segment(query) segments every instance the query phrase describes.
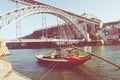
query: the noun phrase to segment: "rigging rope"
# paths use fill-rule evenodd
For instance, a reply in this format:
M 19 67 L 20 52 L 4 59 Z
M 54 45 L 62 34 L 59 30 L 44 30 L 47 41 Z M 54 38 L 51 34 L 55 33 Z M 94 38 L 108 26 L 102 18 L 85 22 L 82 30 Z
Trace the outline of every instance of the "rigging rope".
M 48 37 L 47 30 L 47 25 L 46 14 L 42 13 L 42 22 L 41 20 L 42 24 L 42 29 L 43 27 L 42 33 L 43 38 L 44 37 Z
M 64 25 L 60 19 L 60 23 L 61 25 L 60 30 L 62 31 L 61 34 L 62 36 L 63 34 L 63 38 L 66 39 L 67 39 L 66 30 L 64 29 L 65 25 L 64 27 L 65 22 Z
M 42 29 L 44 24 L 43 23 L 43 18 L 44 20 L 43 16 L 43 12 L 42 15 L 42 22 L 41 20 L 42 24 Z M 44 35 L 44 31 L 42 30 L 42 38 Z
M 58 44 L 60 47 L 61 48 L 60 42 L 61 36 L 60 37 L 61 33 L 59 22 L 59 19 L 57 15 L 56 16 L 57 20 L 57 24 L 58 30 L 56 31 L 58 31 L 57 35 L 59 40 Z

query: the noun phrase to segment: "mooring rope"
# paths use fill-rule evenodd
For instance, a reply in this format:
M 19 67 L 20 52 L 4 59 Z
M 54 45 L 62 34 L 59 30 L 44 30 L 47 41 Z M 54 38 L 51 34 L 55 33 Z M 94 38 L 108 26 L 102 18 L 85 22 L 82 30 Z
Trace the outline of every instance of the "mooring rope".
M 54 66 L 50 65 L 53 66 L 44 74 L 43 75 L 39 80 L 41 80 L 51 72 L 59 63 L 59 62 L 56 63 L 55 61 Z

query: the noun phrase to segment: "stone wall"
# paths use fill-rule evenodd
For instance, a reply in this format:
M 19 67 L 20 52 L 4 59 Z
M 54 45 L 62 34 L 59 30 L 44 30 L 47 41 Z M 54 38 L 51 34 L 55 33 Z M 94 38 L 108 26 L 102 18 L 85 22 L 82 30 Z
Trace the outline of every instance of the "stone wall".
M 11 63 L 4 61 L 0 60 L 0 80 L 32 80 L 28 78 L 12 70 L 12 66 Z
M 0 60 L 0 76 L 0 80 L 3 80 L 1 78 L 3 78 L 7 76 L 8 74 L 12 72 L 12 68 L 11 63 L 10 63 Z
M 0 56 L 5 56 L 10 54 L 10 53 L 6 45 L 6 42 L 4 41 L 0 41 Z
M 12 66 L 11 63 L 1 60 L 0 61 L 0 80 L 32 80 L 28 78 L 24 76 L 23 76 L 12 70 Z M 5 56 L 10 54 L 8 49 L 6 45 L 6 42 L 4 41 L 0 41 L 0 56 Z

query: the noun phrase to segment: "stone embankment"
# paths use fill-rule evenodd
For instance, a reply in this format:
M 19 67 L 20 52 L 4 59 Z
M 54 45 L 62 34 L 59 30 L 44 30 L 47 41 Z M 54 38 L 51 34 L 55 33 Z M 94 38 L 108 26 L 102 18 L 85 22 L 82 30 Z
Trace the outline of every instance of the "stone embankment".
M 27 78 L 24 76 L 14 71 L 13 71 L 11 63 L 0 60 L 0 80 L 32 80 L 28 78 Z M 6 44 L 5 41 L 0 41 L 0 58 L 2 56 L 6 56 L 10 54 L 10 53 L 7 47 L 6 48 Z
M 28 78 L 12 70 L 12 66 L 11 63 L 0 60 L 0 80 L 32 80 Z
M 10 54 L 10 53 L 6 45 L 6 42 L 4 41 L 0 41 L 0 56 L 5 56 Z

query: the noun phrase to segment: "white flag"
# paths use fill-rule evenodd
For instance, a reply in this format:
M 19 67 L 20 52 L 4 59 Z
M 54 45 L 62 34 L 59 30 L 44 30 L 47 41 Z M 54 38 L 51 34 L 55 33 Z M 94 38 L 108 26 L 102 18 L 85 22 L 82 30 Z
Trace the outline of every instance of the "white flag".
M 92 51 L 92 47 L 90 46 L 85 46 L 84 49 L 85 52 L 90 52 L 91 54 Z

